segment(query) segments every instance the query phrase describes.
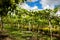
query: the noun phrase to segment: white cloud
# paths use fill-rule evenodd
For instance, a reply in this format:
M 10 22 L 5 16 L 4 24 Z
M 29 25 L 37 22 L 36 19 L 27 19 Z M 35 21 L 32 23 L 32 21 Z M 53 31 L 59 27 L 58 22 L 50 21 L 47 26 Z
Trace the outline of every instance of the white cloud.
M 41 0 L 40 2 L 42 5 L 43 9 L 47 9 L 46 8 L 50 9 L 54 9 L 54 5 L 60 5 L 60 0 Z
M 29 10 L 30 9 L 30 5 L 29 7 L 26 3 L 22 3 L 21 6 L 19 3 L 19 7 Z
M 36 6 L 32 7 L 31 6 L 31 10 L 37 10 L 39 8 Z
M 39 0 L 37 0 L 26 0 L 29 2 L 35 2 Z
M 27 4 L 26 3 L 22 3 L 21 6 L 19 3 L 19 7 L 23 8 L 27 10 L 38 10 L 38 7 L 37 6 L 31 7 Z

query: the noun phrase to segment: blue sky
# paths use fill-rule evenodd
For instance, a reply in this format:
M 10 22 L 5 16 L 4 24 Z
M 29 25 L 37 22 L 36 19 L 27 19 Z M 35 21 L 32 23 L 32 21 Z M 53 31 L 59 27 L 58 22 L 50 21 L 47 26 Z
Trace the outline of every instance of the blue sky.
M 60 0 L 27 0 L 27 2 L 22 4 L 21 6 L 20 4 L 20 7 L 25 9 L 30 10 L 43 9 L 55 9 L 53 8 L 57 5 L 60 5 Z
M 31 7 L 37 6 L 39 8 L 37 9 L 42 9 L 42 4 L 40 4 L 40 0 L 39 0 L 35 2 L 25 2 Z

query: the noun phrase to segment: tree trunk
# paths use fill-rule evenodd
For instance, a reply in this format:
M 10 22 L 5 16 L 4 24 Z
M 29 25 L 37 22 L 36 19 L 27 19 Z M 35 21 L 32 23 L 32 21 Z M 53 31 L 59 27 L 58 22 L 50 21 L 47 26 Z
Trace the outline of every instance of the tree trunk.
M 0 31 L 4 32 L 3 31 L 3 25 L 2 16 L 0 16 L 0 18 L 1 30 Z
M 52 40 L 52 29 L 51 18 L 49 18 L 49 25 L 50 31 L 51 37 L 50 35 L 51 39 Z

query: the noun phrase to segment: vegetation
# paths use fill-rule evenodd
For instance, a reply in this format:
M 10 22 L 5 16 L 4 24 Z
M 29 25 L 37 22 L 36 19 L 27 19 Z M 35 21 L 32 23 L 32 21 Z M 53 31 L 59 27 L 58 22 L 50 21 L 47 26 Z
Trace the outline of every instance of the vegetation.
M 17 6 L 18 2 L 19 3 L 25 2 L 22 0 L 1 0 L 0 5 L 1 6 L 0 9 L 0 13 L 1 21 L 0 19 L 1 24 L 0 22 L 0 27 L 2 34 L 7 34 L 14 40 L 52 40 L 50 39 L 55 40 L 59 40 L 60 34 L 60 18 L 58 17 L 56 17 L 58 16 L 54 14 L 58 11 L 56 10 L 60 7 L 53 9 L 55 10 L 48 9 L 37 11 L 33 12 L 35 11 L 29 11 L 25 9 L 23 9 Z M 52 35 L 52 39 L 51 37 Z M 25 0 L 25 1 L 26 1 L 27 0 Z M 5 3 L 6 3 L 6 4 L 5 5 Z M 52 33 L 52 34 L 51 35 L 51 33 Z M 57 35 L 58 35 L 58 36 L 57 37 Z

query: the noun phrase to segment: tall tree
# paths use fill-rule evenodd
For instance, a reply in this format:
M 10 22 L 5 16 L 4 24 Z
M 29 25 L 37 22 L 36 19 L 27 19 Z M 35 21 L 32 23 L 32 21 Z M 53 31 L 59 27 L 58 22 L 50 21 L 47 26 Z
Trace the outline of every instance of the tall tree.
M 3 30 L 3 26 L 2 17 L 7 15 L 8 11 L 10 11 L 8 10 L 12 11 L 16 9 L 16 4 L 21 3 L 27 0 L 0 0 L 0 17 L 1 21 L 0 19 L 2 29 L 1 27 L 1 30 Z M 11 10 L 11 9 L 12 9 L 13 10 Z

